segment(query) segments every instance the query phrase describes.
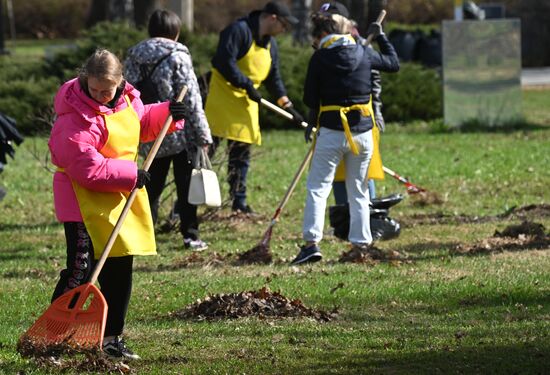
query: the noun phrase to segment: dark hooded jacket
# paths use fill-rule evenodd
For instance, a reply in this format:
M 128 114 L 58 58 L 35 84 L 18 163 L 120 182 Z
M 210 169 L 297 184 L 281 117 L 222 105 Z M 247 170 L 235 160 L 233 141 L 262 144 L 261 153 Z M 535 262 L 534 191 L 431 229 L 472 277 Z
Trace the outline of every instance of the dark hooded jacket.
M 312 111 L 315 116 L 321 105 L 337 105 L 346 107 L 356 104 L 364 104 L 368 103 L 373 90 L 371 80 L 371 69 L 389 72 L 395 72 L 399 70 L 399 61 L 395 50 L 385 35 L 380 35 L 377 39 L 380 49 L 380 53 L 360 44 L 344 45 L 331 48 L 323 48 L 316 51 L 313 55 L 309 64 L 304 87 L 304 102 Z M 351 111 L 347 115 L 351 131 L 359 133 L 370 130 L 373 125 L 371 118 L 362 116 L 359 111 Z M 344 130 L 338 111 L 322 112 L 319 121 L 320 126 L 336 130 Z
M 241 18 L 226 27 L 220 34 L 218 46 L 215 54 L 212 60 L 212 66 L 218 70 L 226 80 L 236 87 L 245 89 L 253 85 L 251 80 L 242 73 L 236 65 L 237 61 L 246 55 L 250 48 L 254 40 L 258 46 L 265 48 L 269 47 L 272 61 L 270 71 L 268 76 L 264 82 L 266 87 L 270 94 L 277 98 L 287 95 L 286 90 L 281 77 L 279 67 L 278 47 L 275 38 L 269 36 L 259 37 L 259 19 L 261 15 L 261 11 L 253 11 L 246 17 Z

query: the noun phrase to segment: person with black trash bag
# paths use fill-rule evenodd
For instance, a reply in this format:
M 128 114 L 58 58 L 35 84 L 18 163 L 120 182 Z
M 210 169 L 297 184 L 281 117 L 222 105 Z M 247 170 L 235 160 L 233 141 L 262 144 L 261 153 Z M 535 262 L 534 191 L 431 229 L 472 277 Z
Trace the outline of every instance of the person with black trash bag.
M 19 132 L 16 127 L 16 121 L 12 118 L 0 112 L 0 173 L 2 173 L 7 162 L 7 156 L 14 158 L 15 152 L 13 147 L 13 143 L 19 146 L 23 142 L 24 138 Z M 0 202 L 6 197 L 7 192 L 4 188 L 0 186 Z
M 399 71 L 399 62 L 396 52 L 384 33 L 380 23 L 372 23 L 368 31 L 381 48 L 379 52 L 357 43 L 351 34 L 340 34 L 337 23 L 332 16 L 322 12 L 318 12 L 312 15 L 313 27 L 312 31 L 314 52 L 309 63 L 304 86 L 304 103 L 310 108 L 309 125 L 305 132 L 306 143 L 313 134 L 313 129 L 317 125 L 315 148 L 307 181 L 306 201 L 302 233 L 305 243 L 291 265 L 320 261 L 322 256 L 319 244 L 323 236 L 324 220 L 327 199 L 330 193 L 336 169 L 342 159 L 346 163 L 346 186 L 350 207 L 350 229 L 348 239 L 354 248 L 361 250 L 368 248 L 372 241 L 369 218 L 369 195 L 366 181 L 366 177 L 373 151 L 372 129 L 375 125 L 372 103 L 371 69 L 389 72 Z
M 56 119 L 52 128 L 48 144 L 52 162 L 57 168 L 53 178 L 54 201 L 56 217 L 64 226 L 67 250 L 66 266 L 61 272 L 52 297 L 52 302 L 65 293 L 86 283 L 90 277 L 113 231 L 126 203 L 131 196 L 135 198 L 105 262 L 98 279 L 108 307 L 107 317 L 103 342 L 103 351 L 111 357 L 122 359 L 139 359 L 138 355 L 128 348 L 122 336 L 131 294 L 134 256 L 156 255 L 156 248 L 153 225 L 146 190 L 142 189 L 151 178 L 147 171 L 139 168 L 136 162 L 139 142 L 146 142 L 156 139 L 169 115 L 173 117 L 168 132 L 182 129 L 184 124 L 182 113 L 186 112 L 185 104 L 178 102 L 166 102 L 145 105 L 141 102 L 138 91 L 129 83 L 125 81 L 122 73 L 123 67 L 116 55 L 106 49 L 97 49 L 84 63 L 77 77 L 62 84 L 54 99 Z M 136 188 L 138 194 L 132 195 Z
M 333 1 L 322 4 L 319 11 L 328 14 L 336 21 L 339 34 L 351 34 L 359 44 L 366 45 L 366 39 L 361 36 L 358 31 L 356 22 L 349 18 L 349 10 L 341 3 L 336 1 Z M 385 130 L 385 122 L 382 113 L 382 106 L 381 95 L 382 89 L 380 72 L 375 69 L 371 69 L 372 103 L 376 128 L 373 126 L 373 135 L 375 143 L 375 148 L 373 158 L 379 158 L 379 151 L 378 144 L 379 134 Z M 345 184 L 345 172 L 344 163 L 340 164 L 336 172 L 335 179 L 333 183 L 333 193 L 337 205 L 343 204 L 347 204 L 347 196 Z M 376 197 L 375 179 L 384 179 L 384 173 L 381 169 L 381 162 L 380 165 L 372 166 L 369 170 L 368 187 L 371 200 Z M 372 46 L 367 47 L 372 48 Z
M 176 185 L 177 199 L 174 209 L 180 216 L 179 230 L 182 235 L 184 247 L 196 251 L 207 250 L 208 244 L 201 239 L 196 205 L 188 203 L 189 186 L 195 159 L 201 148 L 207 151 L 212 142 L 210 130 L 204 111 L 198 81 L 193 69 L 192 60 L 188 47 L 178 41 L 182 24 L 180 18 L 172 11 L 158 9 L 150 16 L 148 26 L 149 38 L 130 48 L 124 64 L 125 76 L 129 82 L 138 84 L 138 89 L 142 86 L 147 92 L 148 100 L 161 101 L 174 99 L 185 84 L 189 88 L 183 101 L 185 105 L 184 117 L 186 121 L 186 128 L 166 136 L 150 168 L 151 179 L 146 186 L 149 197 L 153 221 L 157 221 L 161 195 L 164 189 L 170 166 L 173 165 L 174 180 Z M 140 148 L 140 154 L 147 155 L 153 143 L 145 143 Z M 137 83 L 148 82 L 144 86 Z
M 277 104 L 292 114 L 296 123 L 301 124 L 303 117 L 296 111 L 287 95 L 280 73 L 278 47 L 274 37 L 287 31 L 298 22 L 283 2 L 271 1 L 266 4 L 263 9 L 254 11 L 229 25 L 221 32 L 216 52 L 212 60 L 213 67 L 205 109 L 214 139 L 213 153 L 223 138 L 227 139 L 229 156 L 228 165 L 228 180 L 233 212 L 254 213 L 247 200 L 247 180 L 250 163 L 251 144 L 261 145 L 261 137 L 259 121 L 259 104 L 262 98 L 258 88 L 264 82 L 270 94 L 277 98 Z

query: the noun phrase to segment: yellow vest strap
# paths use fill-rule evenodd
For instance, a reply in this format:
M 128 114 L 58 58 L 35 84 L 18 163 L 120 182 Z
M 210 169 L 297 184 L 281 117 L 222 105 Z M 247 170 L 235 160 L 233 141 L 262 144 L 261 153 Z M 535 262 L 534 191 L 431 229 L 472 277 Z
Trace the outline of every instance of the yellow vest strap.
M 348 141 L 351 150 L 353 154 L 357 155 L 359 154 L 359 150 L 353 139 L 346 114 L 351 111 L 355 110 L 359 110 L 363 116 L 371 116 L 371 101 L 367 104 L 356 104 L 351 106 L 345 107 L 334 105 L 320 106 L 320 113 L 327 111 L 339 111 L 346 139 Z

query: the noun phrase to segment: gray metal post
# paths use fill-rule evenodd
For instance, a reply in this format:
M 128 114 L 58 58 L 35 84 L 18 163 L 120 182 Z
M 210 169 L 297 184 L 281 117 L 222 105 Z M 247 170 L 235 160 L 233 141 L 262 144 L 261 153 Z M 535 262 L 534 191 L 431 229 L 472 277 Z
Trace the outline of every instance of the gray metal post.
M 169 8 L 177 14 L 181 18 L 182 22 L 186 27 L 189 31 L 193 31 L 194 27 L 194 0 L 169 0 Z
M 5 54 L 8 52 L 5 50 L 4 29 L 4 4 L 3 0 L 0 0 L 0 54 Z

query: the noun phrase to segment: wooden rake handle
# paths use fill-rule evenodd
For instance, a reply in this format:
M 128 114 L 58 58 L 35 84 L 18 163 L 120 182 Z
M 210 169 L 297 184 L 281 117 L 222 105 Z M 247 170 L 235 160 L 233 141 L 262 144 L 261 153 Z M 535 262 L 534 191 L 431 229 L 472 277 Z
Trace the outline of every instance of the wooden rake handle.
M 301 164 L 292 181 L 284 196 L 279 204 L 277 208 L 274 217 L 273 215 L 271 226 L 275 223 L 280 215 L 284 207 L 288 202 L 300 179 L 302 175 L 309 163 L 312 157 L 314 149 L 314 146 L 312 145 L 309 150 Z
M 135 187 L 131 192 L 115 225 L 100 257 L 90 278 L 89 283 L 94 284 L 96 281 L 110 252 L 119 233 L 123 223 L 130 210 L 139 189 Z M 143 165 L 143 169 L 147 172 L 151 165 L 172 122 L 172 116 L 170 113 L 166 119 L 164 124 L 147 157 Z M 187 92 L 187 86 L 184 86 L 180 92 L 176 100 L 177 102 L 181 102 Z

